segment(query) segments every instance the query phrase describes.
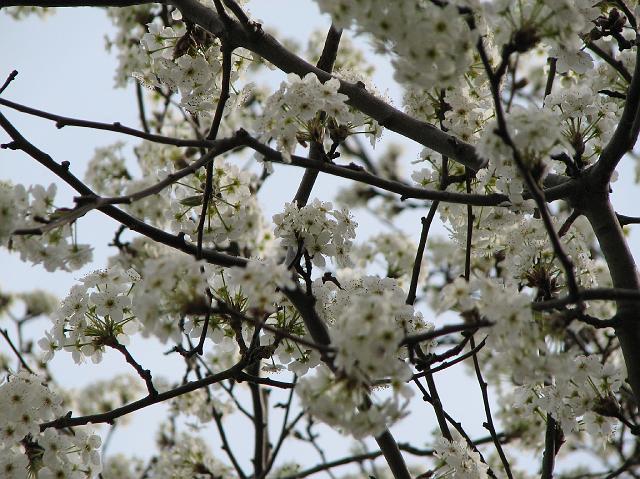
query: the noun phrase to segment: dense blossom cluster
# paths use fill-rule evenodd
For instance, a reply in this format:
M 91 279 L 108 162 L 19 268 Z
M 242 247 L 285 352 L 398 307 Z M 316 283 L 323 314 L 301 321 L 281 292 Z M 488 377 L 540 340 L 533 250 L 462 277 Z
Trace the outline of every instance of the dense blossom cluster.
M 593 27 L 592 22 L 600 13 L 597 7 L 589 0 L 565 0 L 557 1 L 535 0 L 515 3 L 507 0 L 502 0 L 485 4 L 487 21 L 492 21 L 492 35 L 495 42 L 499 46 L 512 43 L 514 48 L 525 51 L 542 39 L 550 48 L 549 55 L 558 59 L 558 69 L 562 72 L 573 70 L 579 73 L 585 73 L 592 65 L 592 57 L 583 50 L 580 36 L 588 33 Z
M 63 349 L 72 353 L 75 362 L 79 363 L 89 356 L 93 362 L 101 361 L 105 347 L 129 343 L 129 336 L 139 330 L 139 323 L 132 314 L 132 307 L 130 293 L 134 282 L 141 279 L 135 269 L 127 272 L 117 269 L 97 270 L 84 277 L 81 284 L 74 286 L 67 297 L 63 299 L 59 310 L 53 315 L 54 325 L 50 333 L 40 341 L 41 348 L 46 351 L 45 360 L 49 360 L 57 350 Z
M 181 105 L 193 112 L 211 112 L 220 94 L 219 80 L 222 70 L 220 45 L 210 34 L 200 29 L 187 30 L 181 21 L 168 27 L 153 23 L 148 24 L 148 32 L 143 35 L 141 43 L 149 57 L 149 69 L 132 74 L 136 79 L 150 88 L 164 86 L 181 93 Z
M 359 32 L 371 33 L 381 48 L 394 54 L 393 60 L 396 73 L 396 78 L 399 82 L 414 84 L 429 88 L 435 85 L 444 86 L 455 84 L 471 65 L 475 36 L 464 18 L 453 3 L 441 7 L 429 2 L 408 2 L 401 5 L 392 5 L 385 1 L 367 0 L 353 2 L 346 0 L 317 0 L 320 10 L 331 14 L 333 19 L 339 26 L 348 27 L 353 23 Z M 429 42 L 425 45 L 423 31 L 429 31 Z
M 365 132 L 369 134 L 373 143 L 380 133 L 380 128 L 376 122 L 346 105 L 347 96 L 338 92 L 340 85 L 340 81 L 334 78 L 323 83 L 319 81 L 315 74 L 309 73 L 303 79 L 294 74 L 289 74 L 286 82 L 282 82 L 279 89 L 266 100 L 262 117 L 256 122 L 255 129 L 260 135 L 260 139 L 265 140 L 276 139 L 277 148 L 282 154 L 285 161 L 289 161 L 298 143 L 305 145 L 310 141 L 323 144 L 327 134 L 334 142 L 342 142 L 348 135 L 358 132 L 358 128 L 364 128 L 359 132 Z
M 282 246 L 287 248 L 294 253 L 292 258 L 290 254 L 287 259 L 293 260 L 299 251 L 306 251 L 315 265 L 322 267 L 326 264 L 325 257 L 332 257 L 338 266 L 348 266 L 351 262 L 349 254 L 351 249 L 357 223 L 346 209 L 338 210 L 332 210 L 332 204 L 315 199 L 312 203 L 299 208 L 295 203 L 286 203 L 284 212 L 274 216 L 273 220 L 275 224 L 275 236 L 281 239 Z
M 256 179 L 251 173 L 228 163 L 221 158 L 216 158 L 214 162 L 213 191 L 212 199 L 207 206 L 205 226 L 203 236 L 205 241 L 221 245 L 225 245 L 232 241 L 242 246 L 249 245 L 254 246 L 256 242 L 256 233 L 262 231 L 262 214 L 255 195 L 251 192 Z M 175 188 L 176 199 L 171 202 L 171 227 L 174 231 L 188 233 L 194 240 L 202 211 L 203 195 L 202 182 L 205 178 L 195 174 L 187 182 L 183 182 Z
M 89 432 L 77 429 L 72 434 L 66 431 L 50 428 L 40 431 L 40 423 L 51 420 L 63 415 L 62 398 L 43 384 L 43 379 L 26 372 L 21 372 L 9 377 L 0 388 L 0 475 L 7 479 L 23 479 L 27 477 L 34 477 L 38 479 L 53 479 L 62 477 L 93 478 L 101 471 L 101 464 L 99 450 L 101 443 L 100 437 Z
M 42 264 L 47 271 L 52 272 L 59 269 L 70 271 L 80 268 L 92 259 L 92 251 L 89 245 L 78 243 L 73 234 L 73 225 L 66 224 L 49 229 L 42 235 L 12 235 L 16 230 L 37 228 L 55 221 L 65 212 L 56 208 L 54 202 L 57 189 L 56 184 L 51 184 L 46 188 L 41 185 L 34 185 L 27 189 L 22 185 L 14 185 L 5 181 L 0 181 L 0 245 L 11 248 L 19 252 L 22 260 L 37 264 Z
M 152 477 L 160 479 L 171 479 L 179 477 L 190 477 L 196 479 L 203 479 L 221 477 L 233 477 L 230 468 L 222 463 L 211 454 L 209 446 L 199 437 L 184 433 L 162 449 L 158 458 L 149 472 Z
M 181 333 L 179 325 L 180 320 L 186 318 L 190 329 L 197 327 L 196 318 L 203 316 L 210 304 L 206 295 L 207 279 L 202 270 L 202 265 L 191 257 L 176 254 L 172 251 L 162 248 L 158 250 L 151 245 L 142 244 L 136 250 L 136 255 L 133 261 L 125 260 L 124 266 L 137 268 L 140 277 L 130 287 L 131 307 L 130 313 L 142 327 L 140 332 L 145 336 L 153 336 L 165 344 L 169 340 L 180 341 Z
M 453 477 L 457 479 L 484 479 L 488 477 L 487 473 L 488 465 L 482 461 L 480 456 L 477 451 L 473 451 L 456 430 L 456 438 L 450 441 L 444 438 L 439 438 L 434 445 L 435 455 L 444 463 L 445 471 L 439 472 L 438 477 Z
M 328 324 L 332 343 L 336 349 L 334 365 L 338 370 L 334 378 L 328 368 L 320 368 L 315 375 L 301 380 L 298 393 L 305 404 L 315 416 L 352 434 L 356 437 L 380 433 L 387 424 L 394 422 L 403 416 L 412 392 L 405 383 L 411 377 L 411 369 L 401 358 L 407 354 L 400 349 L 400 341 L 406 333 L 429 330 L 433 325 L 424 322 L 420 314 L 404 302 L 404 293 L 391 278 L 365 277 L 361 279 L 346 282 L 339 289 L 335 284 L 328 282 L 324 284 L 319 280 L 314 283 L 314 292 L 318 300 L 317 310 Z M 391 384 L 391 390 L 381 392 L 380 396 L 367 400 L 367 394 L 376 381 L 384 379 Z M 426 344 L 425 352 L 429 350 L 430 345 Z M 338 410 L 337 403 L 342 405 Z

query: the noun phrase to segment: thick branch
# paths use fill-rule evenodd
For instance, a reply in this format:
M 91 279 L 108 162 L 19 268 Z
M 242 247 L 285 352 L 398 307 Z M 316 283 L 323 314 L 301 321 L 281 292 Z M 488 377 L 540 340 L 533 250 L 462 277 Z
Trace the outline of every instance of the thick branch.
M 640 291 L 640 283 L 635 262 L 627 243 L 623 232 L 609 199 L 608 191 L 602 191 L 598 194 L 592 192 L 588 193 L 590 197 L 583 201 L 582 207 L 585 215 L 591 224 L 601 249 L 609 268 L 614 287 L 618 289 Z M 624 357 L 629 381 L 635 397 L 637 405 L 640 401 L 640 319 L 638 315 L 638 302 L 627 298 L 617 298 L 617 309 L 616 318 L 620 323 L 615 329 Z
M 342 31 L 335 28 L 333 23 L 328 32 L 321 56 L 317 63 L 317 67 L 329 73 L 331 72 L 336 58 Z M 318 175 L 319 170 L 307 168 L 304 174 L 295 196 L 294 200 L 298 208 L 300 208 L 306 205 Z M 312 140 L 309 150 L 309 158 L 316 161 L 324 161 L 325 157 L 322 145 L 317 141 Z
M 638 135 L 638 118 L 640 115 L 640 48 L 636 45 L 636 62 L 634 70 L 626 96 L 625 105 L 619 122 L 613 135 L 603 150 L 598 161 L 594 166 L 590 176 L 602 184 L 607 184 L 618 163 L 625 154 L 632 149 L 636 142 Z

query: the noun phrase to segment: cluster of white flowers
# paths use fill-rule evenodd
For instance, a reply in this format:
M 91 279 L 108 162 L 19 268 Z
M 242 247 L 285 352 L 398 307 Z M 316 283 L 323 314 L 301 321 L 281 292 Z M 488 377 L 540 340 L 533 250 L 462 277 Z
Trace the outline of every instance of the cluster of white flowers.
M 332 204 L 315 199 L 309 204 L 299 209 L 295 203 L 286 203 L 284 212 L 273 216 L 273 220 L 276 226 L 274 232 L 276 237 L 281 238 L 282 246 L 297 252 L 301 249 L 306 250 L 315 266 L 324 267 L 326 263 L 325 257 L 332 257 L 338 266 L 349 266 L 351 262 L 349 255 L 357 224 L 347 210 L 332 210 Z
M 560 116 L 548 109 L 528 108 L 514 106 L 505 118 L 509 135 L 522 160 L 524 166 L 536 173 L 536 179 L 542 179 L 548 172 L 548 166 L 545 162 L 550 155 L 563 152 L 568 146 L 563 133 Z M 478 174 L 478 178 L 482 181 L 489 183 L 495 182 L 495 189 L 507 195 L 516 203 L 521 203 L 524 184 L 515 162 L 513 150 L 497 132 L 497 121 L 493 119 L 487 123 L 478 141 L 477 150 L 480 156 L 490 161 L 489 167 Z
M 50 272 L 60 269 L 68 271 L 78 269 L 91 260 L 92 256 L 91 246 L 77 243 L 73 234 L 72 226 L 67 224 L 48 231 L 41 235 L 23 235 L 11 236 L 15 229 L 40 227 L 60 216 L 64 212 L 53 206 L 57 188 L 54 183 L 45 188 L 40 185 L 34 185 L 27 190 L 23 185 L 14 185 L 8 182 L 0 181 L 0 246 L 8 247 L 19 252 L 22 260 L 43 265 L 46 270 Z
M 261 260 L 249 260 L 245 267 L 234 267 L 229 269 L 228 285 L 242 291 L 242 295 L 246 297 L 246 307 L 261 312 L 274 312 L 278 304 L 284 301 L 283 291 L 296 287 L 291 275 L 284 264 L 278 264 L 272 259 Z
M 24 304 L 24 317 L 34 317 L 51 314 L 52 312 L 56 310 L 59 304 L 59 299 L 51 293 L 40 289 L 19 293 L 14 296 Z
M 202 28 L 182 22 L 180 11 L 174 10 L 169 26 L 157 23 L 147 23 L 148 32 L 143 35 L 140 41 L 146 55 L 146 65 L 142 68 L 133 69 L 133 77 L 148 88 L 153 89 L 164 86 L 173 92 L 179 92 L 181 96 L 180 106 L 193 113 L 211 115 L 220 97 L 222 81 L 222 53 L 219 40 Z M 247 59 L 253 56 L 253 52 L 237 49 L 232 60 L 232 64 L 230 82 L 236 82 L 251 62 Z M 253 86 L 248 84 L 245 88 L 231 88 L 227 105 L 231 111 L 235 103 L 243 101 Z
M 211 455 L 211 448 L 202 438 L 185 433 L 182 433 L 173 441 L 161 450 L 156 460 L 152 465 L 148 472 L 149 477 L 160 479 L 189 478 L 197 479 L 226 478 L 236 477 L 230 468 Z
M 316 0 L 322 12 L 330 14 L 335 24 L 342 27 L 349 27 L 354 24 L 358 32 L 372 33 L 377 43 L 383 50 L 394 53 L 392 61 L 395 68 L 395 78 L 400 82 L 413 84 L 428 88 L 435 86 L 444 87 L 456 83 L 472 64 L 475 35 L 471 30 L 464 17 L 458 11 L 458 7 L 452 3 L 448 3 L 444 6 L 437 6 L 430 2 L 404 2 L 400 4 L 394 4 L 381 0 Z M 424 32 L 429 32 L 429 41 L 425 43 Z
M 215 414 L 223 415 L 232 414 L 234 411 L 234 406 L 228 401 L 224 401 L 219 398 L 206 389 L 199 389 L 189 393 L 180 395 L 175 398 L 171 401 L 171 408 L 173 413 L 177 415 L 179 414 L 193 416 L 197 417 L 201 424 L 203 424 L 213 420 Z
M 203 241 L 224 246 L 230 241 L 238 242 L 241 247 L 255 244 L 258 234 L 263 228 L 262 214 L 255 195 L 252 190 L 256 180 L 255 175 L 230 164 L 220 157 L 214 160 L 213 193 L 208 204 L 203 236 Z M 205 174 L 202 170 L 174 186 L 175 196 L 171 201 L 170 209 L 167 213 L 171 228 L 174 232 L 185 232 L 193 238 L 196 238 L 203 202 Z
M 139 46 L 140 39 L 147 31 L 144 19 L 150 18 L 154 13 L 154 5 L 149 4 L 134 5 L 129 8 L 107 8 L 107 14 L 114 26 L 114 35 L 105 37 L 106 48 L 110 51 L 115 50 L 118 62 L 115 70 L 114 81 L 116 87 L 124 88 L 132 79 L 131 73 L 144 70 L 148 65 L 149 61 L 147 55 Z
M 296 392 L 299 396 L 304 407 L 315 417 L 329 425 L 359 438 L 382 433 L 387 425 L 393 424 L 405 415 L 409 398 L 399 394 L 394 394 L 389 397 L 376 398 L 371 396 L 367 399 L 369 391 L 360 384 L 350 381 L 346 378 L 338 379 L 326 366 L 320 366 L 313 376 L 306 376 L 299 381 L 296 386 Z M 407 389 L 402 388 L 402 392 L 407 392 Z
M 104 460 L 102 476 L 105 478 L 132 479 L 138 479 L 144 475 L 145 468 L 142 460 L 138 458 L 133 457 L 120 453 L 110 453 Z
M 181 92 L 181 106 L 193 112 L 212 112 L 220 94 L 219 78 L 222 72 L 220 44 L 207 32 L 196 27 L 187 30 L 182 22 L 176 22 L 171 28 L 154 23 L 148 23 L 148 32 L 142 36 L 141 43 L 149 56 L 149 69 L 134 73 L 133 76 L 144 85 L 153 88 L 165 85 L 171 90 Z
M 305 145 L 308 140 L 323 143 L 327 132 L 333 140 L 341 141 L 361 127 L 370 135 L 373 144 L 380 133 L 380 129 L 376 121 L 365 116 L 357 110 L 351 109 L 346 105 L 347 96 L 338 92 L 340 81 L 334 78 L 322 83 L 318 79 L 315 74 L 309 73 L 303 79 L 294 74 L 288 74 L 286 82 L 282 82 L 279 89 L 266 100 L 262 117 L 257 119 L 255 129 L 259 134 L 262 141 L 276 140 L 278 149 L 282 154 L 285 161 L 290 161 L 296 146 L 299 142 Z M 318 114 L 324 111 L 324 115 Z
M 398 232 L 396 233 L 381 233 L 373 236 L 364 243 L 354 248 L 354 255 L 359 267 L 366 269 L 367 266 L 375 262 L 379 253 L 384 259 L 386 276 L 390 278 L 397 278 L 400 282 L 410 276 L 414 264 L 416 249 L 415 243 L 407 236 Z
M 434 445 L 435 456 L 444 463 L 445 470 L 441 472 L 439 471 L 436 477 L 440 478 L 451 477 L 457 479 L 483 479 L 489 477 L 487 473 L 488 469 L 488 465 L 483 462 L 478 452 L 472 450 L 464 439 L 457 431 L 453 431 L 454 439 L 450 441 L 443 437 L 439 438 Z
M 623 378 L 619 365 L 608 363 L 603 365 L 595 355 L 585 356 L 570 351 L 562 355 L 555 355 L 548 361 L 553 364 L 554 374 L 553 381 L 544 383 L 526 384 L 518 387 L 503 399 L 513 406 L 503 412 L 503 420 L 522 433 L 524 441 L 539 446 L 542 442 L 544 422 L 540 420 L 549 414 L 555 419 L 566 434 L 573 432 L 586 432 L 596 444 L 601 444 L 609 440 L 616 429 L 617 422 L 613 417 L 619 407 L 614 398 L 622 383 Z M 527 423 L 527 428 L 518 426 Z
M 538 419 L 540 411 L 551 414 L 561 425 L 565 432 L 585 430 L 606 439 L 612 431 L 612 419 L 595 413 L 622 385 L 622 377 L 619 367 L 610 362 L 603 365 L 597 356 L 583 356 L 577 348 L 566 350 L 559 354 L 551 317 L 533 313 L 530 307 L 532 297 L 524 292 L 518 292 L 516 286 L 504 286 L 492 279 L 477 279 L 468 283 L 461 277 L 443 288 L 440 297 L 441 310 L 456 309 L 460 311 L 468 311 L 474 308 L 483 316 L 495 323 L 487 338 L 487 357 L 482 360 L 490 375 L 509 373 L 513 381 L 520 386 L 513 394 L 503 398 L 504 403 L 517 405 L 516 409 L 505 413 L 510 424 L 522 423 L 543 425 Z M 530 427 L 528 434 L 536 441 L 541 441 L 539 427 Z M 527 354 L 531 351 L 538 351 L 536 355 Z
M 582 50 L 582 41 L 579 35 L 588 33 L 594 25 L 590 22 L 600 14 L 600 9 L 588 0 L 531 0 L 515 3 L 508 0 L 482 3 L 484 19 L 491 28 L 492 37 L 498 48 L 513 41 L 516 51 L 524 52 L 534 47 L 538 41 L 543 40 L 552 47 L 549 56 L 558 58 L 558 72 L 565 72 L 570 69 L 580 73 L 587 71 L 592 65 L 592 60 L 589 54 Z
M 596 94 L 590 86 L 569 84 L 565 87 L 558 88 L 545 99 L 545 107 L 559 113 L 563 126 L 563 134 L 583 164 L 587 165 L 595 156 L 599 154 L 612 136 L 621 112 L 622 100 Z
M 125 142 L 119 141 L 108 146 L 95 148 L 94 155 L 87 165 L 85 176 L 86 183 L 94 189 L 97 193 L 102 195 L 117 196 L 122 194 L 131 177 L 126 165 L 126 160 L 123 153 Z
M 193 329 L 196 319 L 203 319 L 210 304 L 206 295 L 207 285 L 206 276 L 202 271 L 202 264 L 192 257 L 173 252 L 147 258 L 141 265 L 140 278 L 132 292 L 132 311 L 143 326 L 141 331 L 144 337 L 154 336 L 165 344 L 169 339 L 178 343 L 182 340 L 179 325 L 180 319 L 187 317 L 189 324 L 189 330 Z
M 387 278 L 365 277 L 355 280 L 347 281 L 338 288 L 333 282 L 314 281 L 314 293 L 318 299 L 316 309 L 329 327 L 332 346 L 336 349 L 334 364 L 338 371 L 333 376 L 327 368 L 320 368 L 314 377 L 305 376 L 296 389 L 303 402 L 313 415 L 358 437 L 378 433 L 388 425 L 402 417 L 404 408 L 412 392 L 405 382 L 411 377 L 411 369 L 401 358 L 407 354 L 398 345 L 405 334 L 431 329 L 433 325 L 424 322 L 420 314 L 404 302 L 405 294 L 395 280 Z M 382 398 L 372 397 L 370 403 L 365 404 L 365 398 L 371 387 L 379 380 L 388 380 L 392 388 Z M 425 343 L 427 352 L 433 344 Z
M 44 360 L 49 361 L 57 350 L 63 349 L 71 352 L 76 363 L 82 362 L 86 356 L 96 363 L 101 361 L 105 346 L 119 343 L 125 345 L 129 343 L 129 336 L 138 330 L 139 325 L 132 313 L 132 306 L 130 293 L 140 275 L 134 270 L 123 272 L 119 267 L 106 270 L 99 270 L 89 274 L 81 280 L 82 284 L 73 286 L 68 296 L 62 300 L 61 308 L 52 315 L 53 328 L 38 344 L 45 353 Z
M 237 243 L 240 248 L 257 246 L 264 240 L 266 229 L 259 204 L 253 192 L 256 182 L 255 174 L 230 164 L 221 157 L 214 159 L 213 191 L 208 204 L 203 240 L 208 245 L 227 246 L 232 241 Z M 133 194 L 163 180 L 177 169 L 185 167 L 195 154 L 195 150 L 186 150 L 147 142 L 133 149 L 135 157 L 142 172 L 141 179 L 134 179 L 128 168 L 123 151 L 124 144 L 119 142 L 107 147 L 97 149 L 84 178 L 99 194 L 116 196 Z M 147 196 L 124 206 L 126 211 L 161 228 L 170 228 L 177 233 L 186 233 L 195 241 L 202 211 L 205 177 L 204 169 L 187 177 L 156 194 Z M 183 134 L 180 126 L 166 128 L 166 134 Z
M 101 470 L 99 450 L 101 443 L 100 437 L 76 428 L 71 434 L 64 430 L 49 428 L 41 433 L 39 424 L 64 415 L 61 397 L 46 387 L 38 377 L 24 371 L 11 376 L 0 387 L 0 475 L 5 479 L 23 479 L 27 477 L 35 477 L 39 479 L 52 479 L 61 477 L 86 478 L 95 478 Z

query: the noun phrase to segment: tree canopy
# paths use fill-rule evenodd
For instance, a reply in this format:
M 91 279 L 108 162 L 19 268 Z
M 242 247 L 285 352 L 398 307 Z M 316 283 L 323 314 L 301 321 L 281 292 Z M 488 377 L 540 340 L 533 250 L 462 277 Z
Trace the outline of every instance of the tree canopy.
M 627 235 L 640 218 L 621 214 L 610 198 L 623 162 L 633 162 L 640 125 L 640 70 L 637 21 L 640 7 L 625 0 L 440 1 L 316 0 L 317 7 L 332 20 L 326 32 L 309 32 L 304 46 L 251 16 L 252 3 L 238 0 L 97 1 L 83 0 L 37 2 L 0 0 L 0 13 L 18 21 L 28 15 L 48 15 L 59 7 L 102 7 L 114 26 L 105 46 L 117 56 L 115 88 L 130 88 L 138 125 L 64 116 L 43 106 L 11 101 L 11 89 L 22 77 L 8 66 L 0 91 L 1 146 L 46 169 L 56 183 L 21 185 L 0 174 L 0 246 L 53 274 L 90 268 L 62 299 L 52 296 L 41 283 L 29 291 L 0 293 L 0 371 L 0 476 L 8 478 L 185 478 L 290 479 L 302 477 L 424 479 L 640 477 L 639 423 L 640 377 L 640 280 Z M 73 145 L 58 159 L 12 120 L 18 115 L 38 117 L 66 129 L 103 130 L 121 135 L 122 142 L 96 146 L 83 177 L 75 166 Z M 167 408 L 155 431 L 157 447 L 145 458 L 107 453 L 112 432 L 136 413 L 162 402 Z M 50 361 L 61 354 L 77 363 L 101 363 L 108 353 L 118 355 L 124 373 L 71 390 Z M 93 244 L 81 243 L 84 216 L 107 215 L 119 225 L 107 243 L 112 253 L 104 265 L 93 260 Z M 476 424 L 459 421 L 438 385 L 456 367 L 470 374 L 458 393 L 477 413 Z M 163 344 L 164 354 L 180 365 L 180 378 L 164 378 L 162 367 L 140 359 L 135 348 L 151 338 Z M 387 62 L 404 97 L 398 106 L 371 79 L 376 62 Z M 332 198 L 318 194 L 318 177 L 346 184 Z M 336 457 L 326 444 L 331 433 L 356 446 Z M 270 183 L 289 198 L 268 218 Z M 44 315 L 50 324 L 31 338 L 24 325 Z M 357 225 L 363 210 L 375 218 L 375 230 L 364 234 Z M 55 198 L 59 187 L 74 192 L 73 202 L 63 205 Z M 229 429 L 239 427 L 245 446 L 229 439 Z M 402 152 L 402 143 L 422 148 L 417 158 Z M 432 234 L 436 220 L 446 226 L 448 238 Z M 410 436 L 397 432 L 399 423 L 410 424 Z M 291 181 L 291 171 L 303 171 L 300 181 Z M 420 237 L 412 237 L 405 225 L 416 227 Z M 436 429 L 423 422 L 426 410 Z

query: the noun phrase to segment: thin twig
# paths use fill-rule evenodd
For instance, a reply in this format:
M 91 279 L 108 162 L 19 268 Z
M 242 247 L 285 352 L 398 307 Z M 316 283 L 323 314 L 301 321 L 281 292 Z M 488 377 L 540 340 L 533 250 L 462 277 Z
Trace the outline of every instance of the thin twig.
M 148 125 L 145 111 L 143 91 L 140 83 L 136 82 L 136 95 L 139 114 L 141 124 L 145 133 L 150 134 L 150 129 Z
M 120 122 L 106 123 L 84 120 L 62 116 L 29 107 L 1 98 L 0 99 L 0 104 L 24 113 L 54 121 L 56 123 L 56 127 L 60 129 L 66 126 L 71 126 L 116 132 L 140 138 L 157 143 L 171 145 L 181 147 L 211 147 L 216 145 L 213 141 L 174 138 L 162 135 L 147 133 L 147 132 L 124 126 Z
M 481 389 L 485 413 L 486 421 L 483 425 L 488 430 L 490 434 L 508 478 L 512 479 L 513 477 L 510 466 L 498 437 L 493 421 L 488 394 L 488 384 L 484 381 L 477 354 L 475 351 L 472 356 L 477 379 Z M 470 345 L 473 351 L 476 347 L 474 338 L 471 336 L 470 341 Z
M 17 70 L 13 70 L 8 76 L 3 84 L 0 88 L 0 93 L 1 95 L 4 91 L 9 85 L 17 76 L 18 75 L 18 71 Z
M 407 336 L 400 341 L 400 346 L 416 344 L 420 342 L 430 340 L 445 335 L 458 332 L 476 329 L 478 328 L 492 326 L 493 322 L 486 320 L 480 320 L 475 322 L 461 323 L 444 326 L 440 328 Z
M 35 374 L 33 370 L 29 366 L 19 350 L 16 347 L 10 338 L 6 329 L 0 329 L 0 333 L 5 339 L 16 356 L 22 366 L 31 374 Z

